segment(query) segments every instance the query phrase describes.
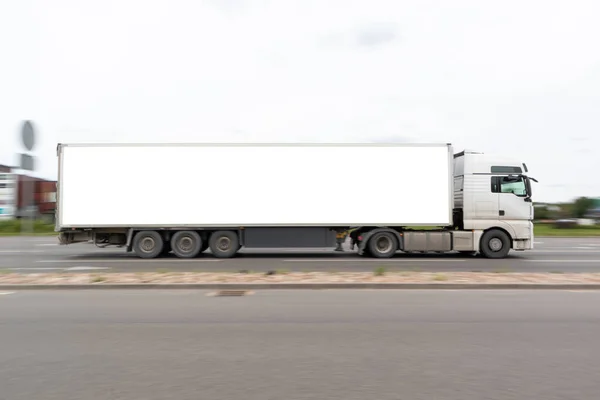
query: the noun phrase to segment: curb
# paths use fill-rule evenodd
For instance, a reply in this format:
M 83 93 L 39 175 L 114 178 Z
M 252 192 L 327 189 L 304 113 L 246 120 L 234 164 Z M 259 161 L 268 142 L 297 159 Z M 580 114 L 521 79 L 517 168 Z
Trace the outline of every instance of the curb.
M 274 284 L 72 284 L 38 285 L 32 284 L 18 285 L 0 285 L 0 290 L 91 290 L 132 289 L 170 289 L 221 290 L 312 290 L 339 289 L 369 289 L 422 290 L 530 290 L 600 290 L 600 284 L 547 284 L 525 283 L 495 284 L 429 283 L 344 283 L 337 284 L 333 283 L 294 283 L 286 284 L 276 283 Z

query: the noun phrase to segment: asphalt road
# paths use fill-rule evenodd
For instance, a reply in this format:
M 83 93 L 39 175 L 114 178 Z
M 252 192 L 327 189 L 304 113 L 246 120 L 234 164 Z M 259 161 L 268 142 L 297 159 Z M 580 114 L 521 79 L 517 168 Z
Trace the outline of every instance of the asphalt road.
M 527 252 L 512 252 L 509 258 L 501 260 L 489 260 L 453 254 L 440 255 L 436 254 L 414 255 L 399 254 L 392 259 L 382 260 L 359 257 L 355 252 L 337 253 L 330 250 L 314 249 L 300 251 L 289 249 L 279 250 L 243 251 L 235 259 L 219 260 L 208 254 L 194 260 L 182 260 L 174 257 L 165 259 L 145 260 L 140 259 L 122 249 L 99 249 L 89 244 L 78 244 L 67 246 L 58 246 L 55 238 L 47 237 L 25 238 L 0 238 L 0 270 L 27 272 L 42 271 L 88 271 L 96 269 L 112 272 L 134 272 L 166 269 L 174 271 L 231 271 L 248 270 L 258 272 L 279 269 L 294 271 L 370 271 L 379 266 L 385 265 L 388 270 L 452 271 L 577 272 L 600 272 L 600 238 L 536 238 L 535 250 Z
M 600 315 L 597 308 L 600 292 L 492 291 L 267 291 L 244 297 L 208 297 L 204 291 L 109 291 L 26 291 L 0 294 L 0 398 L 9 400 L 186 399 L 236 400 L 301 399 L 385 400 L 412 399 L 476 400 L 487 399 L 597 399 L 600 392 Z

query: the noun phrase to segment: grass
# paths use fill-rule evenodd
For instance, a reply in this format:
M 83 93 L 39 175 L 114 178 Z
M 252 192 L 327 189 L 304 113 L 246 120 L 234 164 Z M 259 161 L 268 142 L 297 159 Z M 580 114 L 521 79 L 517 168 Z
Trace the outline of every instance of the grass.
M 93 283 L 98 283 L 106 281 L 106 278 L 101 276 L 94 276 L 91 281 Z
M 442 274 L 436 274 L 432 279 L 435 281 L 447 281 L 448 279 L 448 277 L 446 275 Z
M 386 272 L 386 268 L 382 266 L 378 267 L 374 270 L 374 275 L 377 276 L 384 276 Z
M 535 236 L 556 236 L 579 237 L 600 237 L 600 225 L 591 227 L 582 226 L 578 226 L 570 228 L 557 228 L 550 224 L 534 223 L 534 232 Z M 411 227 L 408 229 L 419 230 L 428 230 L 439 229 L 432 227 Z
M 30 228 L 28 220 L 24 222 L 19 219 L 13 219 L 11 220 L 0 220 L 0 236 L 17 236 L 21 235 L 21 230 L 23 226 L 25 232 L 22 233 L 26 235 L 31 235 L 31 234 L 39 236 L 52 235 L 58 234 L 54 230 L 54 225 L 43 221 L 34 221 L 33 226 L 33 232 L 29 232 Z
M 534 225 L 534 233 L 536 237 L 566 236 L 569 237 L 600 237 L 600 225 L 591 227 L 581 227 L 577 226 L 569 228 L 557 228 L 550 224 L 543 224 L 539 223 Z M 33 232 L 29 232 L 29 225 L 26 221 L 24 227 L 26 231 L 22 234 L 39 236 L 58 235 L 54 230 L 54 224 L 39 220 L 34 222 L 33 227 Z M 0 220 L 0 236 L 21 236 L 22 220 L 13 219 L 11 220 Z M 423 229 L 428 227 L 419 227 Z M 416 227 L 412 229 L 418 229 Z
M 557 228 L 549 224 L 534 224 L 534 233 L 536 237 L 548 237 L 555 236 L 578 237 L 593 237 L 600 236 L 600 226 L 596 226 L 588 227 L 579 226 L 568 228 Z

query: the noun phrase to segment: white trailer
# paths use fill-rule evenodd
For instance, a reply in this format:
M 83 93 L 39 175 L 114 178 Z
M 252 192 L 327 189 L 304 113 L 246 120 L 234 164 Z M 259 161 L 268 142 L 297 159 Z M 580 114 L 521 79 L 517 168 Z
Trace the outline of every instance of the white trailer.
M 397 251 L 480 252 L 488 257 L 505 257 L 511 249 L 525 250 L 533 247 L 531 188 L 524 164 L 465 152 L 455 156 L 451 145 L 425 144 L 58 144 L 59 169 L 56 226 L 62 244 L 91 241 L 100 246 L 123 246 L 144 258 L 154 258 L 172 252 L 182 258 L 196 257 L 208 248 L 215 257 L 233 257 L 241 248 L 334 247 L 339 234 L 351 230 L 350 236 L 362 255 L 391 258 Z M 337 178 L 342 167 L 353 181 Z M 521 192 L 503 194 L 509 187 Z

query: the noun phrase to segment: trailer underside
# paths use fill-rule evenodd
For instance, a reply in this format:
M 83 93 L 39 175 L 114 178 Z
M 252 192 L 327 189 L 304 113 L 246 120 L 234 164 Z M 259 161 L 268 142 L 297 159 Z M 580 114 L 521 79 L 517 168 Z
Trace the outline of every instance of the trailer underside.
M 252 227 L 240 229 L 206 228 L 155 228 L 94 228 L 77 230 L 73 229 L 59 232 L 60 244 L 69 244 L 81 242 L 91 242 L 100 247 L 117 246 L 135 252 L 140 258 L 157 258 L 173 252 L 178 258 L 195 258 L 209 249 L 214 257 L 221 258 L 234 257 L 241 248 L 332 248 L 344 241 L 349 237 L 353 246 L 357 246 L 360 255 L 381 258 L 390 258 L 399 251 L 408 252 L 430 252 L 443 253 L 455 251 L 472 254 L 479 253 L 489 258 L 505 258 L 511 249 L 522 250 L 519 241 L 513 240 L 508 233 L 500 229 L 491 229 L 484 231 L 445 228 L 426 230 L 417 230 L 401 227 Z

